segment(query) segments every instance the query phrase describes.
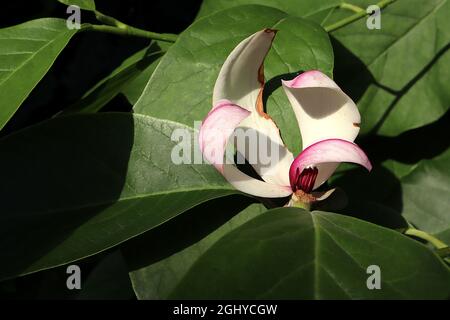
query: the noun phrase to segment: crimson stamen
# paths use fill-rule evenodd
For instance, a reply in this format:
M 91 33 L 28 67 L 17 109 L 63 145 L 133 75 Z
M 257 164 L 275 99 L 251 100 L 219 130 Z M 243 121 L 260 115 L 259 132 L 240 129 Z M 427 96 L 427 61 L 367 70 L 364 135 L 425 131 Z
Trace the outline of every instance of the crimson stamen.
M 307 167 L 309 168 L 305 168 L 299 175 L 299 169 L 298 167 L 296 171 L 296 175 L 295 180 L 291 182 L 291 186 L 294 193 L 298 190 L 302 190 L 306 193 L 310 193 L 313 189 L 318 173 L 318 169 L 315 167 Z

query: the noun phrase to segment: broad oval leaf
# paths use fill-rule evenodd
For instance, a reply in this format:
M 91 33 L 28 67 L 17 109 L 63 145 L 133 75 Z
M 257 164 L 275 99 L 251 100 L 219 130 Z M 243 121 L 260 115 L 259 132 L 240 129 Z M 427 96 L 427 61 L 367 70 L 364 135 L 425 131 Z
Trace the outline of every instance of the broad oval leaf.
M 400 194 L 394 194 L 393 197 L 398 196 L 402 199 L 401 204 L 396 201 L 391 201 L 392 206 L 401 212 L 414 225 L 420 229 L 433 234 L 450 245 L 450 203 L 449 199 L 450 191 L 450 149 L 443 154 L 433 159 L 425 160 L 420 161 L 409 173 L 400 179 L 401 187 Z
M 26 22 L 22 24 L 2 29 L 0 29 L 0 95 L 1 99 L 0 110 L 0 130 L 6 124 L 29 94 L 50 68 L 57 57 L 77 30 L 71 30 L 67 28 L 65 19 L 46 18 Z
M 264 65 L 267 84 L 265 92 L 268 96 L 267 109 L 280 128 L 286 144 L 295 152 L 300 150 L 300 135 L 293 111 L 281 88 L 281 79 L 290 79 L 297 71 L 318 69 L 331 76 L 333 67 L 333 52 L 326 32 L 317 25 L 297 17 L 291 17 L 277 9 L 261 6 L 250 5 L 228 9 L 198 20 L 179 36 L 178 40 L 161 60 L 142 95 L 134 107 L 135 112 L 184 123 L 192 126 L 194 122 L 202 120 L 211 108 L 213 87 L 220 69 L 227 56 L 238 43 L 255 32 L 265 28 L 274 28 L 279 30 Z
M 323 0 L 319 1 L 315 0 L 304 0 L 300 1 L 296 0 L 203 0 L 199 13 L 198 13 L 197 18 L 203 17 L 218 11 L 241 5 L 255 4 L 278 8 L 279 9 L 289 13 L 289 14 L 302 17 L 307 18 L 319 23 L 326 18 L 330 11 L 340 5 L 342 1 L 338 0 Z
M 172 132 L 178 129 L 192 137 L 187 142 L 195 141 L 194 131 L 180 124 L 139 115 L 105 113 L 61 117 L 16 133 L 0 140 L 0 174 L 2 178 L 0 189 L 2 196 L 0 215 L 0 261 L 0 279 L 29 273 L 77 260 L 104 250 L 155 227 L 198 204 L 211 199 L 235 193 L 232 188 L 213 167 L 207 164 L 174 164 L 171 159 L 172 150 L 178 143 L 171 139 Z
M 298 208 L 278 208 L 260 215 L 224 236 L 205 252 L 178 281 L 177 285 L 171 292 L 168 298 L 249 299 L 420 299 L 447 299 L 450 293 L 450 272 L 441 260 L 425 246 L 395 231 L 374 225 L 357 219 L 332 213 L 315 211 L 310 213 Z M 369 290 L 367 283 L 373 283 L 370 278 L 373 272 L 367 272 L 369 266 L 379 266 L 381 290 Z M 173 277 L 177 277 L 176 269 Z
M 124 249 L 126 261 L 132 270 L 129 274 L 131 279 L 136 296 L 140 299 L 167 299 L 179 282 L 193 266 L 211 246 L 233 230 L 266 211 L 265 207 L 261 204 L 251 204 L 228 221 L 199 241 L 189 246 L 183 250 L 149 265 L 147 261 L 152 259 L 155 254 L 147 250 L 138 249 L 151 246 L 155 242 L 153 237 L 146 239 L 136 239 L 137 243 L 130 242 Z M 232 212 L 234 207 L 227 206 L 221 208 L 225 211 Z M 214 215 L 218 214 L 218 210 L 214 210 Z M 131 245 L 134 248 L 127 248 Z

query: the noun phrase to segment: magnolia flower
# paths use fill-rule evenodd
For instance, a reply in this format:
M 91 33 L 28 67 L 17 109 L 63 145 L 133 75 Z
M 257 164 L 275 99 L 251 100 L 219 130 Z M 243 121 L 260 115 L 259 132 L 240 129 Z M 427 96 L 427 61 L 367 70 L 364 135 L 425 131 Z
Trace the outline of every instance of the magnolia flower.
M 333 174 L 340 162 L 350 162 L 362 165 L 370 171 L 372 166 L 365 153 L 353 142 L 359 132 L 360 115 L 354 102 L 338 87 L 334 81 L 319 71 L 306 71 L 290 81 L 282 81 L 283 88 L 293 109 L 301 132 L 303 151 L 296 157 L 285 147 L 278 128 L 269 115 L 264 112 L 263 99 L 264 78 L 263 63 L 277 31 L 270 29 L 265 29 L 254 34 L 239 43 L 224 62 L 214 87 L 212 109 L 202 123 L 199 134 L 199 146 L 205 158 L 237 189 L 245 193 L 260 197 L 272 198 L 292 196 L 291 205 L 310 203 L 325 198 L 330 192 L 320 197 L 311 192 L 324 183 Z M 256 179 L 239 170 L 235 164 L 224 161 L 225 151 L 230 138 L 237 128 L 250 128 L 267 137 L 280 148 L 282 156 L 266 165 L 250 163 L 263 180 Z M 237 149 L 248 157 L 248 151 Z

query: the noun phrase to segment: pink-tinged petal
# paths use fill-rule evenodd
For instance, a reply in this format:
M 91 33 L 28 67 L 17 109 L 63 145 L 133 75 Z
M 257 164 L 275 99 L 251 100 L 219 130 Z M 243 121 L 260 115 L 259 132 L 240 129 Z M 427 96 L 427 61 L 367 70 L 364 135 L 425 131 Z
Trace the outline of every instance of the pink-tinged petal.
M 275 123 L 264 111 L 262 96 L 264 85 L 264 72 L 263 63 L 277 31 L 270 29 L 264 29 L 250 36 L 239 43 L 228 56 L 221 69 L 215 84 L 213 96 L 213 103 L 216 107 L 225 101 L 229 101 L 251 112 L 250 116 L 241 123 L 240 128 L 256 131 L 260 140 L 267 139 L 276 150 L 279 157 L 272 157 L 271 162 L 262 164 L 263 161 L 249 162 L 265 182 L 289 186 L 289 168 L 294 158 L 292 154 L 285 146 L 281 138 L 278 128 Z M 267 154 L 260 146 L 237 144 L 237 151 L 247 159 L 256 154 L 261 159 Z
M 317 70 L 311 70 L 302 73 L 295 78 L 291 80 L 282 82 L 289 88 L 300 88 L 321 87 L 327 87 L 332 88 L 339 89 L 338 85 L 331 79 L 327 76 L 321 72 Z
M 237 126 L 246 118 L 250 115 L 250 112 L 236 105 L 229 102 L 222 101 L 219 105 L 216 106 L 210 111 L 200 127 L 199 136 L 199 147 L 205 159 L 212 164 L 223 174 L 224 156 L 226 146 L 229 138 L 232 134 Z
M 341 139 L 349 141 L 354 141 L 359 132 L 359 126 L 361 121 L 359 112 L 355 104 L 337 85 L 334 81 L 320 71 L 313 70 L 303 73 L 294 79 L 289 81 L 283 81 L 282 84 L 295 113 L 300 128 L 303 145 L 303 149 L 319 141 L 327 139 Z
M 221 100 L 209 113 L 203 122 L 199 134 L 199 145 L 205 159 L 216 167 L 217 170 L 222 173 L 227 180 L 231 184 L 237 189 L 246 193 L 261 197 L 275 198 L 288 196 L 292 193 L 290 187 L 282 186 L 258 180 L 251 177 L 238 170 L 233 163 L 227 163 L 225 155 L 225 151 L 230 137 L 236 128 L 241 122 L 249 116 L 250 112 L 226 100 Z
M 333 163 L 337 165 L 342 162 L 349 162 L 359 164 L 363 166 L 370 171 L 372 166 L 366 154 L 357 145 L 352 142 L 340 139 L 327 139 L 316 143 L 303 150 L 295 159 L 290 168 L 290 180 L 295 181 L 298 177 L 298 173 L 304 171 L 302 170 L 308 167 L 318 167 L 318 174 L 314 186 L 315 189 L 328 179 L 331 174 L 328 172 L 321 172 L 320 164 L 324 164 Z

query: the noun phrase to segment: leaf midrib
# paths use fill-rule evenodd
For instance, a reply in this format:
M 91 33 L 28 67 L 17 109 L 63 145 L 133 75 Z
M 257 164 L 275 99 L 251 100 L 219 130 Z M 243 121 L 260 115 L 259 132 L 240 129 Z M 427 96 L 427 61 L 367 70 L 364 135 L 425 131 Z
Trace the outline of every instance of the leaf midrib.
M 71 30 L 67 30 L 63 32 L 62 32 L 56 37 L 49 41 L 32 54 L 31 54 L 29 58 L 26 59 L 16 68 L 4 79 L 0 81 L 0 88 L 2 87 L 5 82 L 9 80 L 12 76 L 26 65 L 39 53 L 44 50 L 49 46 L 52 44 L 62 36 L 72 32 L 75 33 Z M 0 54 L 0 56 L 2 55 L 4 54 Z M 10 38 L 13 39 L 15 38 Z

